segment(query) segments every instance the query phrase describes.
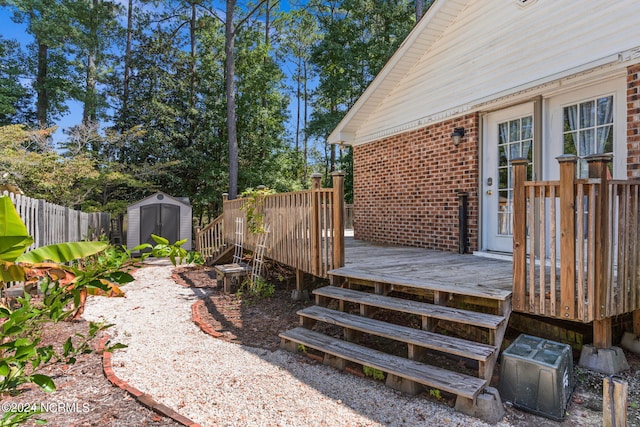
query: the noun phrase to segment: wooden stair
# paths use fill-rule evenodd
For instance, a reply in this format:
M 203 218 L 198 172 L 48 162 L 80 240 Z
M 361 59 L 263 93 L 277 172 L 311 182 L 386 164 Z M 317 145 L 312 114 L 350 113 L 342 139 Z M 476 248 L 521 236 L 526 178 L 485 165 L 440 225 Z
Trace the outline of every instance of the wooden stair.
M 343 370 L 349 362 L 374 368 L 387 374 L 386 385 L 415 395 L 425 388 L 436 389 L 457 395 L 456 408 L 468 408 L 476 404 L 477 398 L 489 387 L 511 311 L 511 292 L 497 289 L 484 289 L 482 285 L 432 282 L 372 274 L 360 270 L 344 267 L 331 272 L 335 286 L 328 286 L 314 290 L 316 305 L 299 311 L 300 327 L 280 334 L 283 348 L 295 352 L 308 347 L 324 354 L 324 363 Z M 379 336 L 386 342 L 395 343 L 393 353 L 383 352 L 387 348 L 370 348 Z M 399 319 L 417 319 L 419 327 L 397 324 Z M 332 337 L 318 331 L 329 329 L 328 325 L 333 325 Z M 386 321 L 373 319 L 379 312 Z M 466 332 L 455 337 L 450 331 Z M 439 366 L 431 364 L 436 358 L 440 361 Z M 477 370 L 470 372 L 469 367 L 477 366 Z

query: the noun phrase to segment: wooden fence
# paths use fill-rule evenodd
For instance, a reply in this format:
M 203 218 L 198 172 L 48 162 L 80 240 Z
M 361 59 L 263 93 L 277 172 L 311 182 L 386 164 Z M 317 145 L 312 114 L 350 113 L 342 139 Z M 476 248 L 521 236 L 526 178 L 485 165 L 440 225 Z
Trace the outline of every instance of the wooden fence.
M 283 264 L 293 267 L 298 271 L 324 278 L 328 277 L 327 272 L 344 264 L 344 174 L 340 172 L 333 172 L 333 188 L 321 188 L 321 175 L 312 175 L 312 190 L 277 194 L 266 196 L 262 207 L 265 224 L 270 224 L 271 228 L 265 256 Z M 242 209 L 245 199 L 224 200 L 223 226 L 224 240 L 229 244 L 234 244 L 233 225 L 237 217 L 245 217 L 245 245 L 249 250 L 255 247 L 257 236 L 248 232 L 246 214 Z
M 5 192 L 12 200 L 16 209 L 27 227 L 28 232 L 35 242 L 27 249 L 31 250 L 38 247 L 65 242 L 80 241 L 84 239 L 94 239 L 103 234 L 109 235 L 110 217 L 109 213 L 87 213 L 53 204 L 42 200 Z
M 560 156 L 560 181 L 526 182 L 526 161 L 514 160 L 514 217 L 513 296 L 514 310 L 554 318 L 583 322 L 600 321 L 622 314 L 640 310 L 640 181 L 610 180 L 607 165 L 612 156 L 594 155 L 587 159 L 590 179 L 576 179 L 576 156 Z

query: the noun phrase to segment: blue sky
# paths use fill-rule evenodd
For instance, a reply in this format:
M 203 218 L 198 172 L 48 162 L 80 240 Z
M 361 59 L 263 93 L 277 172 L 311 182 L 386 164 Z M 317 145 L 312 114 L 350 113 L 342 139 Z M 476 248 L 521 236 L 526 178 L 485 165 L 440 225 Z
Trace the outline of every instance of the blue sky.
M 0 35 L 6 39 L 15 39 L 25 46 L 34 40 L 26 31 L 26 26 L 22 24 L 17 24 L 11 20 L 12 12 L 6 7 L 0 7 Z M 75 101 L 68 103 L 70 112 L 57 121 L 58 130 L 54 135 L 55 142 L 59 142 L 64 139 L 63 130 L 76 125 L 80 123 L 82 118 L 82 106 L 80 102 Z M 283 10 L 289 10 L 290 6 L 290 2 L 286 0 L 280 0 L 280 8 Z M 294 102 L 289 108 L 295 108 Z M 289 112 L 293 115 L 294 111 Z
M 22 24 L 17 24 L 11 20 L 12 13 L 5 7 L 0 7 L 0 33 L 3 38 L 16 40 L 25 46 L 34 40 L 26 31 L 26 26 Z M 70 113 L 62 117 L 57 123 L 59 127 L 57 131 L 54 135 L 54 139 L 57 143 L 64 138 L 62 131 L 67 128 L 71 127 L 80 123 L 82 116 L 81 105 L 78 101 L 69 103 Z

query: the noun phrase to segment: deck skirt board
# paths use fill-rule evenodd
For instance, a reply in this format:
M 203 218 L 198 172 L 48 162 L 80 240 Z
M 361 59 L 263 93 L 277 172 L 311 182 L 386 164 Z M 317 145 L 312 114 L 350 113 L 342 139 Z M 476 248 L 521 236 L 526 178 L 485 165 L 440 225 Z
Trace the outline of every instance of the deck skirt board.
M 388 354 L 334 338 L 303 328 L 296 328 L 280 334 L 281 338 L 299 343 L 305 346 L 316 349 L 347 360 L 367 366 L 423 384 L 427 386 L 437 388 L 444 391 L 473 399 L 482 391 L 486 384 L 486 380 L 450 371 Z

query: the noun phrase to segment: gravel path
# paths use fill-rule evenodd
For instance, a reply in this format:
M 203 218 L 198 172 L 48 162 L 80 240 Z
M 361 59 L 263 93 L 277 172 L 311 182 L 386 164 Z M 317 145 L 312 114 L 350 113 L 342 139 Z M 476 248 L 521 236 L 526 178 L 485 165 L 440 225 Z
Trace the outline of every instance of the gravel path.
M 199 330 L 191 321 L 191 305 L 205 294 L 203 289 L 185 288 L 174 283 L 170 276 L 172 267 L 164 263 L 138 270 L 133 276 L 137 279 L 125 287 L 126 298 L 89 297 L 83 317 L 92 321 L 105 320 L 116 325 L 109 330 L 113 341 L 127 344 L 128 348 L 114 352 L 112 362 L 117 376 L 183 415 L 204 426 L 422 426 L 489 426 L 478 419 L 467 417 L 447 407 L 419 398 L 408 397 L 373 381 L 346 374 L 310 361 L 305 357 L 280 350 L 274 352 L 241 346 L 210 337 Z M 510 425 L 499 422 L 499 427 Z

